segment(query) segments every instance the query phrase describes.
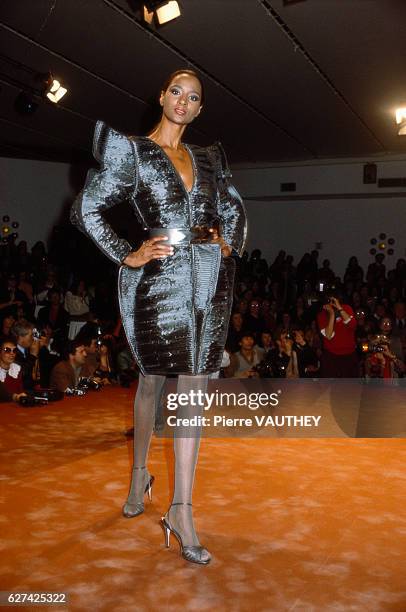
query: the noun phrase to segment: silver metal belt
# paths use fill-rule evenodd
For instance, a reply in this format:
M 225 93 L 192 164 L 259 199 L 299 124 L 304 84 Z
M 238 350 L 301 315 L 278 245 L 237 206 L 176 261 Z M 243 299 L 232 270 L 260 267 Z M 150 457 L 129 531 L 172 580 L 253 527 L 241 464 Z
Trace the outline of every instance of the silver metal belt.
M 187 229 L 183 228 L 148 228 L 148 233 L 150 238 L 158 236 L 167 236 L 168 240 L 164 244 L 171 245 L 184 245 L 198 243 L 204 243 L 211 242 L 211 237 L 208 230 L 208 227 L 197 226 L 196 228 Z

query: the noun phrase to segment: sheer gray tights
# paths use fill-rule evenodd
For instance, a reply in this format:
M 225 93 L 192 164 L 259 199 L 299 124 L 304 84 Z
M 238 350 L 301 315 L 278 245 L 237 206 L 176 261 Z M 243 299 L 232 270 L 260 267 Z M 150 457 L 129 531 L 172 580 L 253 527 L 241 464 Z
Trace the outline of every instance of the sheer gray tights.
M 201 427 L 180 427 L 175 429 L 174 436 L 175 472 L 174 494 L 171 506 L 166 515 L 169 522 L 180 535 L 185 546 L 195 546 L 200 544 L 194 528 L 192 508 L 192 493 L 201 435 Z M 154 375 L 140 376 L 139 384 L 134 404 L 134 468 L 140 468 L 145 467 L 155 419 L 155 410 L 161 398 L 166 377 Z M 142 503 L 146 486 L 149 480 L 150 475 L 147 469 L 133 469 L 130 489 L 127 504 L 135 505 Z M 187 375 L 178 375 L 177 394 L 184 393 L 190 395 L 191 391 L 204 393 L 207 389 L 208 376 L 202 375 L 191 376 Z M 190 401 L 186 406 L 179 406 L 176 412 L 176 417 L 184 419 L 202 415 L 203 409 L 201 405 L 193 406 Z
M 144 376 L 140 375 L 137 391 L 134 402 L 134 448 L 133 467 L 129 494 L 124 509 L 131 511 L 137 510 L 137 506 L 142 506 L 146 486 L 149 481 L 150 477 L 146 464 L 155 418 L 155 411 L 160 401 L 162 394 L 165 381 L 165 376 L 150 375 Z
M 181 536 L 185 546 L 195 546 L 200 544 L 195 531 L 191 504 L 192 502 L 192 493 L 201 435 L 201 427 L 179 427 L 174 434 L 175 476 L 174 494 L 172 504 L 180 504 L 171 506 L 167 513 L 167 518 L 171 524 Z M 189 395 L 191 391 L 200 391 L 204 393 L 207 389 L 208 376 L 198 375 L 193 376 L 181 375 L 178 377 L 177 394 L 185 393 Z M 199 405 L 194 406 L 190 403 L 188 405 L 179 407 L 176 412 L 178 417 L 190 419 L 194 416 L 202 416 L 203 406 Z

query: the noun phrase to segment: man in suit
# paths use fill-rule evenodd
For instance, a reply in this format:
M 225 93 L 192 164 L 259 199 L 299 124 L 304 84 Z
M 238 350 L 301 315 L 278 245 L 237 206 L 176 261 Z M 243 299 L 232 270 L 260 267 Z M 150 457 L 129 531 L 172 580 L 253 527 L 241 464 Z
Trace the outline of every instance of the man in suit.
M 73 340 L 67 342 L 66 353 L 66 358 L 55 366 L 51 373 L 50 386 L 64 392 L 69 388 L 75 388 L 81 377 L 88 377 L 92 374 L 91 369 L 86 362 L 87 358 L 86 350 L 82 340 Z
M 39 381 L 39 368 L 38 357 L 40 346 L 39 341 L 34 338 L 33 331 L 33 324 L 23 319 L 19 319 L 12 327 L 10 331 L 12 336 L 15 340 L 17 345 L 17 350 L 15 362 L 21 366 L 22 370 L 22 375 L 23 387 L 25 391 L 32 391 L 34 387 Z

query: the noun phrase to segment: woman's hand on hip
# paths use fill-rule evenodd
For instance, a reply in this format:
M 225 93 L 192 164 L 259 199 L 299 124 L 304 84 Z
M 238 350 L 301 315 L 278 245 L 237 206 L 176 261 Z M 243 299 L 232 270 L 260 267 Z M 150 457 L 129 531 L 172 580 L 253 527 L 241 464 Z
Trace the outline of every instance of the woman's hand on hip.
M 216 228 L 212 228 L 208 230 L 212 235 L 211 243 L 216 243 L 220 245 L 221 251 L 224 257 L 226 257 L 230 256 L 232 252 L 232 248 L 224 241 L 223 237 L 219 235 L 218 231 Z
M 137 251 L 132 252 L 123 260 L 123 264 L 133 268 L 138 268 L 155 259 L 161 259 L 173 254 L 173 247 L 168 245 L 162 244 L 162 241 L 168 240 L 168 236 L 157 236 L 145 241 Z

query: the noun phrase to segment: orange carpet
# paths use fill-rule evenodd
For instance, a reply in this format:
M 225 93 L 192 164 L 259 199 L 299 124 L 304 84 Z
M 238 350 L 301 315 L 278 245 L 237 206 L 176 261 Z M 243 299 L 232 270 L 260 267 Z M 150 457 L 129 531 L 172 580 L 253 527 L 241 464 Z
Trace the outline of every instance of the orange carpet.
M 133 390 L 117 388 L 94 392 L 83 398 L 70 398 L 46 407 L 26 409 L 7 404 L 0 405 L 1 447 L 1 580 L 0 591 L 60 591 L 68 593 L 69 604 L 52 608 L 59 610 L 151 611 L 205 610 L 228 611 L 400 611 L 406 611 L 406 540 L 405 442 L 401 439 L 203 439 L 194 496 L 196 523 L 201 541 L 213 554 L 213 563 L 203 568 L 183 561 L 174 538 L 168 551 L 158 519 L 168 506 L 172 459 L 170 440 L 153 439 L 149 466 L 156 479 L 153 490 L 153 501 L 142 516 L 129 520 L 121 516 L 121 506 L 126 497 L 131 466 L 132 441 L 125 438 L 122 431 L 131 426 Z

